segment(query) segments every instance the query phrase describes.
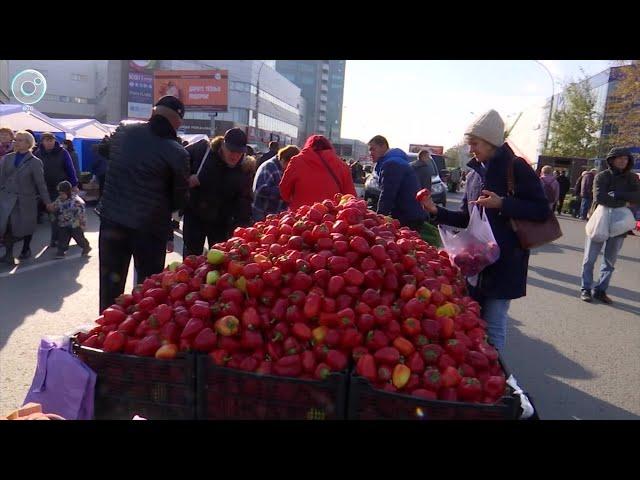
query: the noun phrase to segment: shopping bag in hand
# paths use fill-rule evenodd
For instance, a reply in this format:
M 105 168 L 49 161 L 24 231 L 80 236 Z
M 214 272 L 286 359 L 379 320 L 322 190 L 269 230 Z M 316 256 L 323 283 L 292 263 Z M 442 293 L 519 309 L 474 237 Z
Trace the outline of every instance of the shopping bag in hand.
M 585 229 L 586 234 L 593 242 L 604 242 L 609 238 L 610 214 L 610 209 L 602 205 L 598 205 L 586 224 Z
M 480 273 L 483 269 L 497 261 L 500 255 L 500 249 L 494 237 L 486 212 L 483 213 L 479 207 L 475 207 L 472 211 L 467 229 L 461 229 L 443 225 L 438 226 L 444 247 L 452 261 L 460 270 L 465 277 L 472 277 Z
M 32 384 L 23 403 L 33 402 L 41 404 L 43 411 L 59 415 L 67 420 L 86 420 L 93 419 L 94 409 L 94 394 L 96 379 L 96 374 L 77 357 L 71 353 L 68 336 L 59 340 L 43 338 L 38 351 L 38 358 L 36 370 Z

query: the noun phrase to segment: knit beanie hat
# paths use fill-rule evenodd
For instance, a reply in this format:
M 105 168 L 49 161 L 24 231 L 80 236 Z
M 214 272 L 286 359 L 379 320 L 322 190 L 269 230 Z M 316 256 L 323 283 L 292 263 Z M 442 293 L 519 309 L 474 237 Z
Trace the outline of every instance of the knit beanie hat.
M 479 138 L 497 147 L 501 146 L 504 142 L 504 122 L 497 111 L 492 109 L 478 117 L 465 131 L 465 135 L 471 135 Z

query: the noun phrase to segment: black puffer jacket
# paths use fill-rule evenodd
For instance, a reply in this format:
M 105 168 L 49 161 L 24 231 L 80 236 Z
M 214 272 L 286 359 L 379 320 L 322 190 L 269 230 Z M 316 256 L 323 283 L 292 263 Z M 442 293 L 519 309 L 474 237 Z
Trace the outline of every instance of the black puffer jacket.
M 251 206 L 252 202 L 251 177 L 242 167 L 242 161 L 232 168 L 225 163 L 221 156 L 220 150 L 222 142 L 222 136 L 213 141 L 211 150 L 205 161 L 199 175 L 200 186 L 190 190 L 190 196 L 185 215 L 194 215 L 201 220 L 218 225 L 220 230 L 224 232 L 226 237 L 230 237 L 234 229 L 238 226 L 247 226 L 251 224 Z M 195 174 L 198 170 L 207 149 L 207 141 L 203 140 L 187 147 L 191 160 L 191 173 Z
M 164 238 L 169 234 L 171 212 L 184 208 L 188 189 L 187 180 L 189 172 L 188 153 L 176 140 L 175 132 L 164 118 L 156 116 L 150 122 L 119 127 L 111 138 L 108 166 L 105 185 L 100 207 L 101 216 L 121 225 L 138 230 L 145 230 Z

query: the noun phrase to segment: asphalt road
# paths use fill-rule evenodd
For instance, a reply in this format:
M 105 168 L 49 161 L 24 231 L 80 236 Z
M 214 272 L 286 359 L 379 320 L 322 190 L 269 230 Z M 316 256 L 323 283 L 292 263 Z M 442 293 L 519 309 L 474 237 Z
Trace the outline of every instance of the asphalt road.
M 506 364 L 526 391 L 530 392 L 543 419 L 640 419 L 640 414 L 640 272 L 640 237 L 627 237 L 619 257 L 609 293 L 615 302 L 613 306 L 583 303 L 578 299 L 580 274 L 584 240 L 584 224 L 565 215 L 559 218 L 565 236 L 554 243 L 531 252 L 527 297 L 512 302 L 505 358 Z M 89 259 L 80 258 L 80 248 L 73 244 L 65 260 L 53 260 L 55 252 L 47 249 L 49 225 L 40 225 L 32 245 L 35 258 L 13 268 L 0 265 L 0 412 L 7 412 L 21 405 L 33 378 L 39 341 L 42 336 L 70 333 L 79 325 L 90 323 L 98 316 L 98 220 L 91 212 L 86 235 L 94 248 Z M 460 195 L 450 194 L 449 208 L 457 208 Z M 176 252 L 167 256 L 167 263 L 181 258 Z M 181 238 L 176 236 L 176 251 L 182 251 Z M 132 289 L 132 272 L 130 268 L 127 291 Z

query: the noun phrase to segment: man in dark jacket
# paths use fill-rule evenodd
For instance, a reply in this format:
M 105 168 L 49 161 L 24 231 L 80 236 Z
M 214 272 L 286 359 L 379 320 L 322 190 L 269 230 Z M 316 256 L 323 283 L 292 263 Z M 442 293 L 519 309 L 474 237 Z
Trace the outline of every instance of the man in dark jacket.
M 377 207 L 377 212 L 384 215 L 389 215 L 399 220 L 402 225 L 418 230 L 429 217 L 420 206 L 415 197 L 419 189 L 418 180 L 409 163 L 406 153 L 400 149 L 390 149 L 386 138 L 380 135 L 376 135 L 368 142 L 370 155 L 375 165 L 375 170 L 379 179 L 380 194 Z
M 42 134 L 40 146 L 34 155 L 41 160 L 43 164 L 45 180 L 50 198 L 54 199 L 58 196 L 57 188 L 58 184 L 63 181 L 69 181 L 74 189 L 77 190 L 78 180 L 71 156 L 65 149 L 63 149 L 52 133 L 46 132 Z M 57 246 L 58 236 L 58 229 L 56 217 L 51 215 L 51 228 L 50 247 L 53 248 Z
M 224 241 L 231 237 L 234 229 L 239 226 L 247 226 L 251 224 L 251 216 L 252 192 L 251 175 L 243 170 L 241 164 L 246 151 L 247 139 L 245 132 L 238 128 L 232 128 L 225 133 L 224 137 L 218 137 L 209 142 L 203 140 L 187 147 L 190 156 L 191 174 L 189 180 L 190 192 L 189 201 L 185 209 L 183 230 L 184 236 L 184 246 L 183 255 L 201 255 L 206 239 L 210 248 L 216 243 Z
M 189 171 L 188 154 L 177 140 L 176 130 L 181 126 L 185 106 L 176 97 L 166 96 L 158 101 L 148 122 L 118 127 L 110 141 L 109 162 L 104 191 L 99 207 L 101 218 L 99 242 L 100 272 L 100 311 L 114 303 L 116 297 L 123 293 L 130 261 L 133 256 L 139 284 L 152 274 L 160 272 L 164 268 L 166 243 L 171 227 L 171 213 L 184 207 L 188 190 L 187 181 Z
M 581 204 L 580 211 L 580 218 L 587 221 L 587 214 L 591 207 L 593 200 L 593 184 L 596 173 L 597 175 L 597 170 L 595 168 L 591 170 L 584 173 L 581 180 L 580 187 Z
M 496 110 L 490 110 L 470 125 L 465 134 L 474 158 L 466 165 L 481 177 L 482 185 L 479 198 L 469 198 L 465 195 L 459 213 L 435 205 L 430 198 L 424 207 L 435 216 L 438 223 L 460 228 L 467 228 L 470 218 L 468 203 L 473 202 L 476 207 L 482 207 L 488 218 L 493 234 L 500 249 L 500 256 L 496 262 L 485 268 L 469 286 L 470 294 L 482 305 L 482 317 L 488 322 L 488 333 L 490 340 L 498 350 L 502 350 L 506 341 L 507 315 L 511 300 L 525 296 L 529 251 L 522 248 L 511 226 L 510 218 L 544 221 L 551 213 L 538 176 L 526 161 L 516 156 L 504 139 L 504 123 Z M 513 163 L 514 195 L 508 195 L 508 168 Z
M 279 143 L 276 141 L 271 141 L 269 144 L 269 149 L 266 153 L 261 156 L 258 162 L 257 167 L 257 168 L 265 162 L 270 159 L 277 155 L 279 148 Z
M 613 208 L 627 207 L 629 203 L 640 203 L 640 180 L 636 174 L 631 171 L 633 160 L 631 152 L 628 148 L 613 148 L 607 156 L 608 169 L 600 173 L 595 177 L 593 189 L 593 205 L 591 209 L 591 215 L 598 205 Z M 582 269 L 581 292 L 580 296 L 583 301 L 590 302 L 592 298 L 591 291 L 593 287 L 593 297 L 607 304 L 611 304 L 612 300 L 605 294 L 609 285 L 617 257 L 626 236 L 626 232 L 621 235 L 609 238 L 604 242 L 596 242 L 587 236 L 586 239 Z M 595 262 L 604 245 L 604 256 L 598 283 L 593 286 L 593 270 Z
M 428 164 L 428 162 L 432 161 L 429 151 L 425 150 L 421 150 L 418 155 L 418 160 L 411 162 L 411 166 L 416 174 L 418 180 L 419 188 L 423 189 L 427 189 L 431 190 L 432 180 L 432 174 L 431 176 L 432 169 L 431 165 Z
M 557 180 L 559 184 L 559 199 L 557 209 L 557 213 L 561 214 L 565 198 L 567 194 L 570 189 L 570 182 L 566 175 L 564 170 L 562 170 L 557 177 Z

